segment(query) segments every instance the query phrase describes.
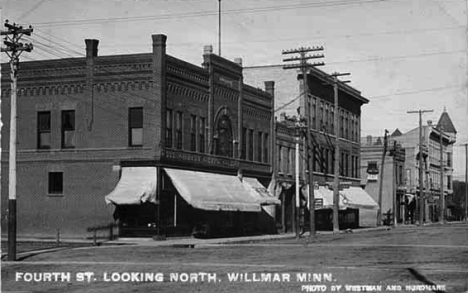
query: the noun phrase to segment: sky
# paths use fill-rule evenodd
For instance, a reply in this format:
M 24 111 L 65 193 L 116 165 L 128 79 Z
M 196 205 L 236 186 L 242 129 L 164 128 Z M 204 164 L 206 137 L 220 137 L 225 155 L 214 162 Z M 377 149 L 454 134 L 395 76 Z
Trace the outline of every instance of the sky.
M 382 135 L 385 128 L 392 130 L 398 127 L 403 133 L 418 126 L 418 115 L 406 113 L 410 110 L 428 109 L 435 112 L 424 114 L 423 121 L 431 120 L 437 122 L 445 106 L 458 132 L 454 152 L 454 178 L 463 180 L 465 172 L 465 149 L 462 144 L 468 142 L 468 94 L 467 90 L 468 70 L 468 49 L 466 0 L 225 0 L 221 0 L 222 56 L 230 60 L 241 57 L 245 66 L 273 65 L 282 63 L 282 50 L 300 47 L 324 46 L 325 66 L 319 68 L 326 72 L 350 72 L 350 85 L 359 90 L 370 102 L 362 107 L 362 135 Z M 167 53 L 197 65 L 202 63 L 203 45 L 213 44 L 215 54 L 218 52 L 218 0 L 2 0 L 1 23 L 6 19 L 25 25 L 32 25 L 34 29 L 32 36 L 24 39 L 34 43 L 35 49 L 22 57 L 24 61 L 85 56 L 84 39 L 93 38 L 100 40 L 99 55 L 151 52 L 151 34 L 167 34 Z

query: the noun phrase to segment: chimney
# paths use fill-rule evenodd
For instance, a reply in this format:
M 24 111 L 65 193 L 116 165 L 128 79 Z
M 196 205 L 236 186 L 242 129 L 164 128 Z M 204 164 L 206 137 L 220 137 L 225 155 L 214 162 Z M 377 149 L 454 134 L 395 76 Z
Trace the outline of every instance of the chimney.
M 234 64 L 235 63 L 241 67 L 243 66 L 242 62 L 242 58 L 235 58 L 234 60 Z
M 265 91 L 268 93 L 274 98 L 274 94 L 275 82 L 273 81 L 266 81 L 264 82 L 265 86 Z
M 166 105 L 167 101 L 166 80 L 166 46 L 167 36 L 163 34 L 155 34 L 151 35 L 152 41 L 152 81 L 153 85 L 152 90 L 152 94 L 156 101 L 159 101 L 153 106 L 152 110 L 159 119 L 160 127 L 156 127 L 152 135 L 155 137 L 156 141 L 160 141 L 161 145 L 165 145 L 165 137 L 164 132 L 160 130 L 166 128 Z M 161 148 L 155 146 L 154 151 L 157 157 L 161 155 Z
M 98 48 L 99 40 L 93 39 L 85 39 L 86 49 L 86 57 L 88 58 L 97 57 L 98 53 Z
M 212 54 L 213 52 L 213 46 L 211 45 L 205 45 L 203 48 L 203 55 Z
M 373 136 L 370 135 L 366 136 L 366 141 L 368 146 L 371 146 L 372 144 L 372 137 Z

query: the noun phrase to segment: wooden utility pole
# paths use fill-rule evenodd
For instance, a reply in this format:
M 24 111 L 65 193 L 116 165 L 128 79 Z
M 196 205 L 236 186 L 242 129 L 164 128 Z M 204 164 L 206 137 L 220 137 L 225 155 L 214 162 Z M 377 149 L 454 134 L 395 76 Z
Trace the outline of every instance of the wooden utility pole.
M 294 57 L 283 59 L 284 62 L 293 61 L 299 61 L 299 64 L 284 65 L 282 69 L 300 69 L 301 71 L 303 82 L 303 95 L 305 107 L 304 112 L 306 120 L 306 144 L 307 148 L 304 150 L 307 163 L 308 173 L 310 213 L 310 232 L 309 237 L 314 237 L 316 232 L 315 223 L 315 209 L 314 186 L 313 176 L 312 159 L 313 154 L 311 154 L 311 117 L 309 92 L 307 79 L 308 69 L 317 66 L 323 66 L 324 62 L 319 62 L 311 64 L 306 61 L 310 59 L 323 58 L 324 54 L 307 55 L 308 52 L 317 51 L 323 51 L 323 47 L 318 47 L 306 48 L 302 47 L 297 49 L 283 51 L 282 55 L 291 54 L 299 54 L 299 57 Z M 300 212 L 296 209 L 296 218 Z M 296 203 L 296 207 L 300 204 Z
M 26 29 L 14 23 L 13 25 L 9 24 L 7 19 L 4 24 L 8 31 L 1 31 L 1 36 L 6 36 L 4 42 L 6 46 L 1 48 L 1 52 L 5 52 L 9 56 L 10 60 L 11 91 L 10 110 L 10 129 L 9 152 L 9 187 L 8 218 L 8 261 L 16 261 L 16 238 L 17 218 L 16 187 L 16 131 L 17 107 L 16 103 L 17 97 L 17 79 L 19 67 L 19 57 L 23 51 L 31 52 L 33 48 L 32 44 L 24 44 L 20 42 L 22 36 L 26 35 L 30 36 L 33 30 L 31 26 Z
M 295 200 L 296 206 L 295 204 L 296 220 L 296 224 L 295 228 L 296 234 L 296 239 L 300 239 L 300 200 L 299 171 L 299 142 L 300 138 L 298 134 L 298 137 L 294 140 L 296 140 L 295 147 L 295 180 L 296 184 L 295 185 L 295 189 L 296 193 Z
M 468 143 L 466 143 L 465 146 L 465 160 L 466 158 L 465 167 L 465 222 L 468 222 Z
M 445 205 L 444 184 L 444 171 L 443 150 L 443 134 L 444 134 L 442 125 L 439 125 L 438 130 L 439 130 L 440 140 L 440 197 L 439 201 L 440 205 L 440 216 L 439 222 L 444 224 L 445 222 Z
M 335 143 L 334 158 L 335 156 L 334 165 L 334 173 L 333 196 L 333 233 L 339 233 L 339 171 L 339 161 L 340 151 L 339 140 L 340 136 L 339 129 L 339 118 L 340 110 L 339 112 L 338 81 L 339 83 L 338 76 L 346 76 L 351 74 L 349 73 L 338 73 L 336 72 L 331 75 L 333 79 L 334 99 L 334 125 L 335 139 Z M 346 83 L 350 81 L 340 81 L 342 83 Z
M 465 222 L 468 222 L 468 143 L 466 143 L 465 146 L 465 152 L 466 150 L 465 157 L 466 161 L 465 170 L 466 168 L 465 175 Z M 468 99 L 468 0 L 466 0 L 465 3 L 466 28 L 466 65 L 465 63 L 466 69 L 466 86 L 465 88 L 467 101 Z M 468 102 L 467 104 L 467 112 L 468 110 Z
M 397 226 L 398 217 L 397 219 L 397 208 L 398 210 L 397 203 L 397 180 L 398 176 L 397 171 L 397 159 L 396 161 L 397 155 L 397 145 L 395 140 L 394 142 L 394 149 L 393 147 L 394 154 L 392 159 L 393 161 L 392 166 L 393 164 L 393 168 L 392 193 L 392 203 L 393 215 L 393 219 L 392 224 L 393 222 L 393 227 Z
M 382 224 L 382 194 L 383 188 L 384 172 L 385 158 L 387 150 L 388 145 L 388 141 L 387 134 L 388 136 L 388 131 L 389 130 L 385 129 L 384 134 L 383 150 L 382 155 L 380 173 L 379 188 L 378 201 L 377 222 L 377 226 L 381 226 Z
M 422 123 L 422 114 L 425 113 L 429 113 L 435 111 L 433 110 L 423 110 L 419 109 L 421 110 L 411 111 L 407 111 L 407 113 L 412 114 L 416 113 L 419 114 L 419 225 L 421 226 L 423 225 L 424 217 L 424 175 L 423 154 L 423 135 L 422 130 L 423 132 Z

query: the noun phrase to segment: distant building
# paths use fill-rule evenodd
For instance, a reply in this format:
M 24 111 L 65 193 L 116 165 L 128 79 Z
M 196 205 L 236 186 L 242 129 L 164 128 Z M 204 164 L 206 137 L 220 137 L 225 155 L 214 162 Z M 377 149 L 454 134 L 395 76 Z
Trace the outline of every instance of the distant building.
M 359 168 L 360 160 L 360 148 L 361 106 L 369 102 L 359 91 L 343 83 L 339 83 L 339 107 L 337 112 L 334 105 L 334 96 L 331 76 L 316 68 L 311 68 L 308 74 L 308 82 L 311 123 L 311 132 L 312 140 L 311 144 L 314 176 L 314 186 L 317 200 L 315 205 L 319 209 L 325 208 L 322 193 L 326 193 L 325 198 L 331 191 L 334 175 L 334 155 L 335 141 L 334 118 L 336 112 L 339 116 L 340 158 L 339 165 L 340 181 L 350 188 L 344 188 L 341 193 L 343 198 L 350 197 L 371 199 L 365 192 L 361 193 Z M 308 199 L 307 182 L 304 160 L 307 156 L 303 153 L 305 141 L 296 130 L 297 117 L 301 114 L 304 118 L 306 98 L 302 95 L 302 75 L 289 71 L 283 70 L 282 66 L 244 67 L 245 81 L 258 86 L 264 78 L 275 80 L 276 87 L 275 96 L 275 106 L 277 119 L 275 126 L 275 138 L 276 143 L 274 169 L 275 190 L 279 195 L 282 202 L 282 210 L 277 212 L 277 223 L 281 218 L 282 224 L 286 230 L 291 229 L 294 221 L 291 217 L 295 191 L 295 144 L 299 142 L 300 152 L 300 182 L 303 193 L 301 200 L 305 205 Z
M 382 209 L 383 215 L 389 211 L 393 214 L 393 199 L 396 192 L 396 203 L 397 207 L 396 214 L 398 221 L 407 223 L 417 221 L 419 209 L 419 126 L 405 133 L 401 133 L 397 128 L 388 138 L 388 150 L 385 158 L 382 194 Z M 453 194 L 452 174 L 453 170 L 453 147 L 456 137 L 456 130 L 445 108 L 436 126 L 430 121 L 422 127 L 423 138 L 424 182 L 424 221 L 438 221 L 440 208 L 440 191 L 443 184 L 444 193 L 447 198 Z M 366 136 L 361 139 L 361 169 L 362 183 L 375 200 L 378 201 L 378 192 L 381 169 L 381 159 L 383 151 L 383 137 Z M 443 182 L 441 182 L 441 165 L 440 156 L 441 138 L 442 136 L 443 159 L 442 163 L 443 173 Z M 401 146 L 402 150 L 395 152 L 394 146 Z
M 439 205 L 441 185 L 446 196 L 453 194 L 453 145 L 456 140 L 456 130 L 445 108 L 436 126 L 430 121 L 422 127 L 423 139 L 424 179 L 424 185 L 425 221 L 438 221 L 440 203 Z M 399 136 L 398 139 L 406 151 L 406 161 L 405 165 L 406 179 L 406 185 L 410 193 L 414 195 L 419 195 L 419 162 L 418 158 L 419 154 L 419 126 Z M 442 135 L 442 148 L 443 158 L 441 162 L 440 157 L 441 137 Z M 443 181 L 441 181 L 441 164 L 443 171 Z
M 396 203 L 396 218 L 398 223 L 410 221 L 413 210 L 409 200 L 405 195 L 407 192 L 404 177 L 405 155 L 405 151 L 398 142 L 401 133 L 397 128 L 387 139 L 387 148 L 385 156 L 383 170 L 382 167 L 382 158 L 384 150 L 384 138 L 369 136 L 362 138 L 361 149 L 361 182 L 365 189 L 378 204 L 379 200 L 379 190 L 382 179 L 382 219 L 383 223 L 390 225 L 395 214 L 394 199 Z
M 98 40 L 86 40 L 86 57 L 28 62 L 22 62 L 18 80 L 18 132 L 17 157 L 18 235 L 52 236 L 59 232 L 66 237 L 86 237 L 88 228 L 105 225 L 118 219 L 120 235 L 189 235 L 196 229 L 211 231 L 222 225 L 222 231 L 237 233 L 272 232 L 273 216 L 265 206 L 279 203 L 265 190 L 271 180 L 273 155 L 273 108 L 274 82 L 266 82 L 263 90 L 244 84 L 241 60 L 230 61 L 213 54 L 210 46 L 205 48 L 202 68 L 166 54 L 166 35 L 153 35 L 152 53 L 98 57 Z M 2 210 L 2 231 L 7 232 L 8 169 L 10 89 L 8 66 L 2 66 L 1 102 L 2 120 Z

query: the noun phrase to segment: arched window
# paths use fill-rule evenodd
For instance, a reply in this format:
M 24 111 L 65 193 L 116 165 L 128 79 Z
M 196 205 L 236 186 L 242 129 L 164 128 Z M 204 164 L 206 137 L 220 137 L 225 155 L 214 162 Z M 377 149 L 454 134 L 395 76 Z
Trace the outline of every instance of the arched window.
M 231 123 L 229 117 L 226 115 L 224 115 L 219 118 L 217 126 L 217 134 L 216 151 L 216 155 L 231 157 L 233 156 L 233 139 Z

